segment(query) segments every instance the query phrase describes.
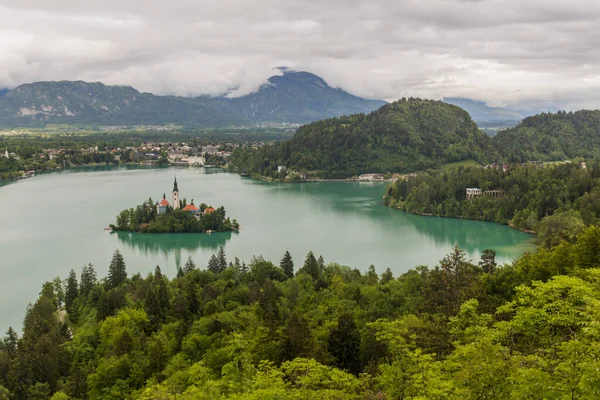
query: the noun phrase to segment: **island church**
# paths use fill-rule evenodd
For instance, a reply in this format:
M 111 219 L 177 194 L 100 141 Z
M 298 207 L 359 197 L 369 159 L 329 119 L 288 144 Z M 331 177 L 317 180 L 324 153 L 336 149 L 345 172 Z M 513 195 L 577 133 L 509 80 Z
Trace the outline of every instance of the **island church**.
M 181 202 L 179 194 L 178 185 L 175 177 L 174 184 L 172 195 L 172 209 L 181 209 Z M 163 194 L 163 198 L 160 203 L 156 202 L 157 212 L 158 215 L 166 214 L 168 209 L 171 205 L 167 199 L 165 194 Z M 196 216 L 200 215 L 200 209 L 192 203 L 185 206 L 182 210 L 190 213 Z M 204 214 L 209 214 L 215 211 L 215 208 L 209 207 L 204 210 Z

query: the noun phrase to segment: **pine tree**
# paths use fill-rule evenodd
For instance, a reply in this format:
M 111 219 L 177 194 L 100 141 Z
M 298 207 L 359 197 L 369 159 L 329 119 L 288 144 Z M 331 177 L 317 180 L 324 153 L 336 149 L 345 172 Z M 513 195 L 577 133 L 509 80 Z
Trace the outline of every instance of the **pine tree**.
M 330 331 L 328 343 L 328 350 L 335 359 L 336 366 L 349 372 L 356 375 L 361 372 L 360 355 L 360 351 L 361 337 L 352 315 L 348 313 L 343 313 L 338 319 L 338 325 Z
M 218 271 L 219 273 L 223 271 L 227 268 L 227 262 L 224 250 L 223 246 L 222 248 L 221 246 L 217 255 Z
M 209 260 L 208 267 L 207 265 L 207 270 L 215 274 L 217 274 L 219 273 L 218 266 L 219 268 L 218 261 L 216 255 L 213 254 Z
M 191 257 L 190 255 L 189 257 L 185 264 L 183 271 L 184 274 L 187 274 L 192 271 L 195 270 L 196 266 L 194 262 Z
M 200 304 L 197 293 L 196 294 L 195 286 L 191 284 L 186 286 L 185 295 L 188 307 L 188 309 L 192 316 L 195 316 L 198 312 L 200 308 Z
M 81 275 L 80 290 L 80 296 L 84 297 L 87 296 L 96 284 L 97 282 L 97 278 L 95 270 L 91 263 L 83 267 Z
M 144 308 L 150 320 L 152 326 L 154 330 L 157 330 L 160 323 L 163 319 L 164 314 L 159 300 L 159 296 L 157 292 L 157 286 L 151 286 L 144 300 Z
M 317 262 L 318 263 L 318 267 L 320 272 L 324 271 L 325 267 L 325 263 L 324 259 L 322 255 L 320 255 Z
M 162 275 L 160 267 L 157 265 L 155 272 L 154 286 L 157 288 L 157 292 L 158 302 L 162 311 L 161 316 L 163 321 L 166 314 L 170 308 L 170 300 L 167 285 Z
M 374 284 L 378 282 L 379 278 L 379 277 L 376 272 L 374 264 L 369 266 L 366 276 L 368 280 L 371 284 Z
M 481 259 L 479 263 L 479 265 L 483 270 L 484 272 L 488 273 L 492 273 L 494 272 L 497 265 L 495 260 L 496 256 L 496 252 L 495 251 L 490 249 L 487 249 L 482 252 Z
M 280 263 L 281 268 L 288 278 L 292 278 L 294 275 L 294 264 L 291 256 L 289 252 L 290 251 L 286 251 Z
M 318 263 L 312 251 L 309 251 L 306 257 L 305 262 L 301 270 L 303 272 L 311 276 L 314 281 L 318 281 L 321 275 Z
M 177 270 L 177 278 L 182 278 L 184 276 L 184 272 L 183 272 L 182 268 L 178 267 Z
M 12 327 L 8 327 L 10 328 L 7 330 L 5 338 L 0 342 L 0 350 L 8 355 L 11 360 L 17 355 L 18 336 Z
M 124 283 L 127 278 L 126 265 L 123 257 L 119 250 L 115 250 L 109 269 L 107 279 L 108 288 L 110 289 L 115 288 L 119 286 Z
M 72 308 L 75 301 L 78 296 L 78 284 L 76 275 L 75 271 L 71 268 L 67 282 L 65 297 L 65 307 L 67 312 L 70 313 L 72 312 Z
M 381 275 L 381 284 L 385 284 L 393 280 L 393 274 L 389 267 L 387 268 L 385 272 Z

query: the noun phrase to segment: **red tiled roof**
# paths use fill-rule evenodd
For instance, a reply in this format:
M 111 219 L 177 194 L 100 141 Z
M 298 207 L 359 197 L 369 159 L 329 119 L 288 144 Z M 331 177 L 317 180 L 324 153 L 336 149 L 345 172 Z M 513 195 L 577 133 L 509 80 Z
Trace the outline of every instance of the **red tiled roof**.
M 198 211 L 199 209 L 198 207 L 192 204 L 187 204 L 183 209 L 183 211 Z
M 169 206 L 171 204 L 167 201 L 169 200 L 163 199 L 160 204 L 160 206 L 165 207 Z
M 204 213 L 205 213 L 209 214 L 215 212 L 215 209 L 211 207 L 209 207 L 205 209 Z

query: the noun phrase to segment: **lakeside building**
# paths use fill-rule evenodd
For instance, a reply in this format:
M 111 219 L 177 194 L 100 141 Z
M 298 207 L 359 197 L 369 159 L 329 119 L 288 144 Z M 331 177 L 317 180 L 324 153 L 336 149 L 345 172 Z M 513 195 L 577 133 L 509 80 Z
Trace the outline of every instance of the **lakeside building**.
M 208 146 L 202 146 L 202 153 L 214 154 L 218 152 L 218 146 L 210 145 L 206 145 Z
M 483 195 L 489 196 L 493 198 L 498 198 L 503 197 L 505 193 L 504 190 L 490 190 L 482 191 L 482 189 L 478 188 L 467 188 L 466 191 L 466 200 L 470 201 L 471 200 L 478 196 Z
M 471 200 L 477 196 L 478 196 L 482 194 L 482 190 L 478 188 L 467 188 L 466 191 L 466 198 L 467 200 Z

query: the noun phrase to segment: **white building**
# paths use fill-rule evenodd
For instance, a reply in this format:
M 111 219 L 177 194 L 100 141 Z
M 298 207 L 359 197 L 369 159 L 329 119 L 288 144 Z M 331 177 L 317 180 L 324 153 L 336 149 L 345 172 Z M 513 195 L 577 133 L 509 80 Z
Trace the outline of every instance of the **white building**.
M 467 188 L 466 191 L 466 198 L 467 200 L 471 200 L 477 196 L 481 195 L 482 194 L 482 190 L 479 188 Z

